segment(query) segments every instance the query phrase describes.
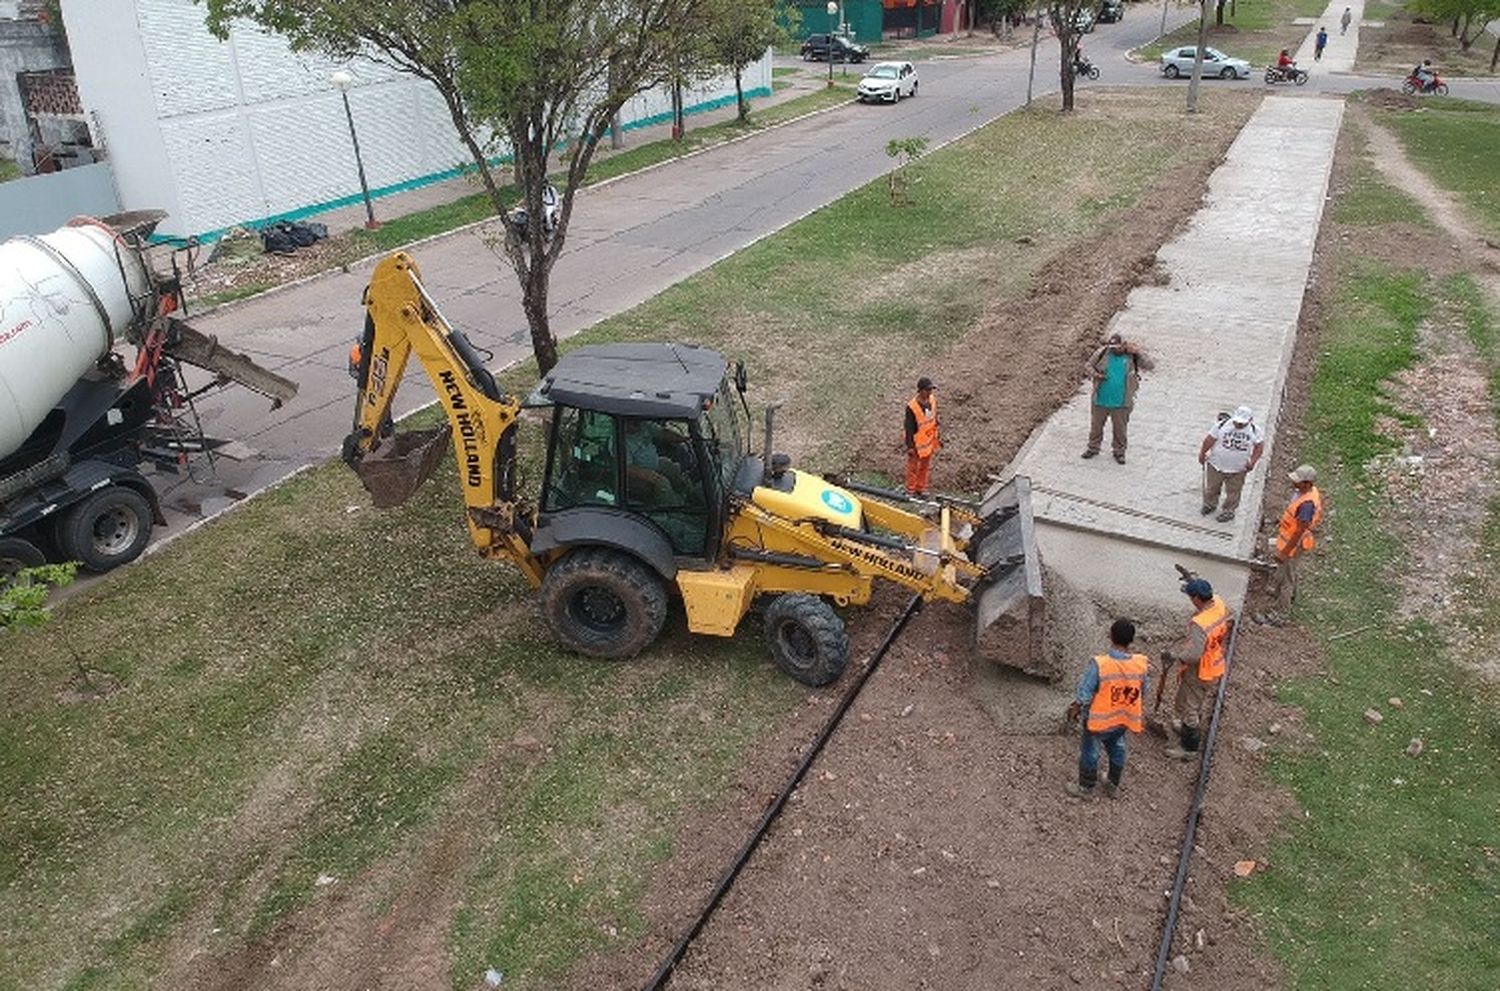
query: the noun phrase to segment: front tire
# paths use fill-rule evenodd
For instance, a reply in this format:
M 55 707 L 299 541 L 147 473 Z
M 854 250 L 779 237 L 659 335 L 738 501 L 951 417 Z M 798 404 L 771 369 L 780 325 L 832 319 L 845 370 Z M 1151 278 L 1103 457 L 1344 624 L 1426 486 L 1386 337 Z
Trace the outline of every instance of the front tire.
M 917 96 L 919 87 L 919 83 L 914 81 L 910 95 L 913 99 Z
M 1179 77 L 1180 71 L 1175 64 L 1168 64 L 1163 71 L 1166 78 L 1175 80 Z
M 1220 79 L 1231 80 L 1236 78 L 1236 73 L 1234 69 L 1227 67 L 1220 72 Z
M 1294 81 L 1297 86 L 1305 85 L 1308 81 L 1309 77 L 1308 73 L 1304 71 L 1297 74 Z
M 1096 66 L 1090 66 L 1087 72 L 1088 78 L 1093 81 L 1097 81 L 1100 77 L 1100 69 Z
M 4 589 L 19 571 L 40 566 L 46 563 L 44 554 L 33 544 L 25 539 L 14 537 L 0 538 L 0 589 Z
M 798 682 L 813 687 L 823 686 L 837 680 L 847 665 L 849 651 L 847 634 L 842 620 L 828 603 L 812 594 L 782 594 L 772 601 L 765 614 L 765 635 L 768 648 L 777 667 Z
M 1447 84 L 1440 83 L 1435 87 L 1433 91 L 1436 95 L 1443 96 L 1447 96 L 1449 92 L 1449 88 Z
M 659 576 L 640 560 L 624 552 L 602 547 L 581 547 L 568 553 L 546 573 L 540 592 L 541 613 L 559 642 L 567 649 L 588 656 L 609 659 L 624 659 L 633 656 L 656 640 L 663 626 L 667 610 L 667 593 Z
M 154 515 L 146 498 L 134 490 L 120 485 L 111 485 L 95 492 L 68 510 L 58 526 L 57 535 L 60 550 L 66 558 L 78 561 L 88 572 L 103 573 L 134 560 L 142 553 L 149 542 Z

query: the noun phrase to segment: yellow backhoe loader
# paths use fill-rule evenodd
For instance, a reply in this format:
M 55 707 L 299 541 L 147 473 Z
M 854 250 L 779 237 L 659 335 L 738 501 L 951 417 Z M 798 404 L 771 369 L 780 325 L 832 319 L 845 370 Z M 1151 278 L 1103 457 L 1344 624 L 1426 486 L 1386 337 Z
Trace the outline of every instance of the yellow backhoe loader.
M 773 409 L 767 410 L 761 455 L 751 454 L 746 368 L 709 349 L 679 344 L 618 344 L 581 347 L 566 354 L 525 400 L 504 394 L 473 344 L 442 317 L 411 258 L 399 253 L 378 263 L 365 294 L 367 317 L 354 371 L 358 386 L 354 424 L 342 452 L 380 508 L 401 503 L 432 473 L 453 440 L 469 533 L 480 555 L 512 562 L 540 592 L 541 611 L 557 639 L 572 651 L 603 658 L 631 657 L 659 636 L 672 594 L 682 599 L 691 632 L 730 637 L 752 606 L 763 606 L 766 636 L 775 664 L 803 684 L 822 685 L 839 677 L 848 660 L 848 640 L 837 607 L 866 605 L 879 578 L 934 599 L 965 605 L 976 614 L 976 647 L 989 653 L 1030 653 L 1040 647 L 1041 583 L 1024 478 L 990 495 L 983 505 L 958 499 L 909 500 L 902 494 L 796 470 L 772 448 Z M 431 430 L 395 433 L 390 416 L 392 401 L 412 352 L 423 363 L 448 418 Z M 516 492 L 517 423 L 523 408 L 538 408 L 549 422 L 544 475 L 534 502 Z

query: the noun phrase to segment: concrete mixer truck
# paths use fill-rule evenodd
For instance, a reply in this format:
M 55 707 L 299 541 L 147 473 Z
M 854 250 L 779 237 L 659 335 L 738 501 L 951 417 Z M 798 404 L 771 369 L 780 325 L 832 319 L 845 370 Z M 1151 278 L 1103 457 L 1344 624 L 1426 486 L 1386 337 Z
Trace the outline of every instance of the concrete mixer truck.
M 271 398 L 273 409 L 296 394 L 295 384 L 222 347 L 187 324 L 179 277 L 155 273 L 147 258 L 147 238 L 164 213 L 143 211 L 104 219 L 78 218 L 49 235 L 16 237 L 0 244 L 0 581 L 13 572 L 52 560 L 74 560 L 90 571 L 103 572 L 136 558 L 149 543 L 153 525 L 164 524 L 154 489 L 139 469 L 146 461 L 177 471 L 221 443 L 203 436 L 192 407 L 195 396 L 235 382 Z M 194 390 L 183 375 L 183 364 L 206 369 L 213 378 Z

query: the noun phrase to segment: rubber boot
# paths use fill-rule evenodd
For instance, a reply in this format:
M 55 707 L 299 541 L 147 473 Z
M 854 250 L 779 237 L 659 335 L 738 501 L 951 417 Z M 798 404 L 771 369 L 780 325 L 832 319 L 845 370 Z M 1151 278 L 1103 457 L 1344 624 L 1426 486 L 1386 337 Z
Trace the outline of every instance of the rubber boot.
M 1198 728 L 1184 725 L 1179 732 L 1180 744 L 1167 747 L 1165 751 L 1166 755 L 1175 759 L 1186 761 L 1199 757 L 1200 736 Z

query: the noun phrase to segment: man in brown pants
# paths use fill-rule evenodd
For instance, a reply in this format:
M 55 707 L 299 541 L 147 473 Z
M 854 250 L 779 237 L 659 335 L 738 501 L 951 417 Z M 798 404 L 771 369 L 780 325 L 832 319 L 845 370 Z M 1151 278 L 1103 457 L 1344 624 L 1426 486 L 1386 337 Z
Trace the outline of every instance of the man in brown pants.
M 1240 500 L 1245 479 L 1254 469 L 1264 452 L 1264 435 L 1250 407 L 1241 405 L 1229 416 L 1211 428 L 1200 446 L 1198 461 L 1205 468 L 1201 514 L 1208 515 L 1218 510 L 1221 490 L 1223 494 L 1222 508 L 1217 517 L 1219 522 L 1233 521 Z
M 1125 464 L 1128 439 L 1127 431 L 1129 418 L 1139 383 L 1139 372 L 1154 368 L 1153 361 L 1136 345 L 1126 341 L 1118 334 L 1113 334 L 1092 354 L 1085 367 L 1085 373 L 1092 381 L 1090 429 L 1086 448 L 1080 457 L 1087 459 L 1097 456 L 1102 445 L 1104 423 L 1107 419 L 1111 423 L 1113 457 L 1118 464 Z

